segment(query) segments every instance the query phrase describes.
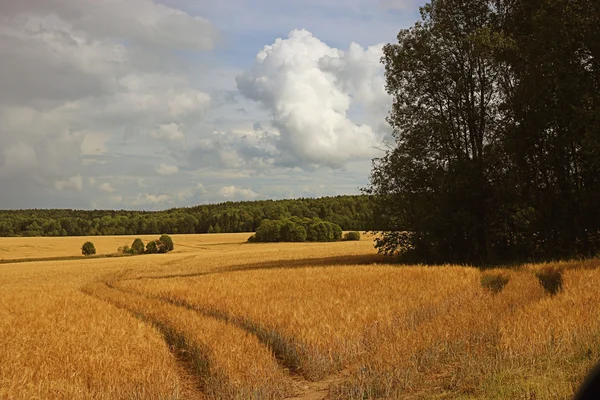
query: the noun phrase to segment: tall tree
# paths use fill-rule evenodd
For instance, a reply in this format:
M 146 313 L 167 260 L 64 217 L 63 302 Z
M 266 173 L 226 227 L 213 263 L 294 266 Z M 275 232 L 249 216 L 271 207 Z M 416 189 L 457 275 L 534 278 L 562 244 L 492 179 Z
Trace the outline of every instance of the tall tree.
M 395 145 L 383 158 L 374 161 L 370 191 L 378 196 L 378 212 L 381 224 L 387 221 L 386 232 L 376 246 L 386 253 L 394 253 L 401 245 L 423 261 L 482 261 L 488 258 L 487 226 L 489 210 L 490 188 L 489 171 L 494 168 L 493 150 L 498 138 L 497 130 L 499 119 L 498 72 L 489 47 L 485 45 L 493 19 L 493 2 L 485 0 L 436 0 L 421 8 L 421 21 L 398 34 L 398 44 L 389 44 L 384 47 L 383 61 L 385 65 L 387 89 L 394 99 L 388 121 L 394 129 Z
M 369 191 L 379 195 L 375 215 L 386 231 L 376 245 L 389 255 L 399 251 L 423 261 L 464 262 L 534 258 L 555 258 L 595 254 L 600 248 L 600 83 L 600 47 L 597 39 L 600 28 L 600 4 L 591 0 L 433 0 L 421 9 L 421 21 L 398 34 L 398 43 L 385 46 L 383 61 L 386 67 L 387 91 L 395 97 L 389 119 L 397 142 L 383 158 L 374 161 Z

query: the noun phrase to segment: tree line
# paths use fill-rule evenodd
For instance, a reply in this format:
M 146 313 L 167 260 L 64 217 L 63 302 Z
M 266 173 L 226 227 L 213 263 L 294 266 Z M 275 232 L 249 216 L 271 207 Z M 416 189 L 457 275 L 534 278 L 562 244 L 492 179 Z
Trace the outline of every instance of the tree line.
M 0 210 L 0 236 L 84 236 L 107 235 L 136 235 L 170 233 L 175 234 L 255 232 L 264 219 L 277 220 L 294 217 L 303 218 L 317 218 L 338 225 L 345 230 L 371 230 L 377 228 L 372 222 L 372 197 L 364 195 L 316 198 L 303 198 L 291 200 L 273 200 L 242 202 L 231 202 L 165 210 L 156 212 L 138 211 L 47 209 L 23 210 Z
M 248 239 L 248 242 L 303 242 L 307 241 L 312 242 L 332 242 L 342 239 L 343 232 L 341 227 L 337 224 L 322 220 L 319 218 L 300 218 L 295 216 L 290 218 L 284 218 L 277 220 L 273 220 L 267 219 L 262 221 L 255 234 Z
M 397 43 L 385 45 L 382 61 L 385 67 L 386 90 L 394 98 L 388 121 L 393 128 L 395 141 L 384 156 L 374 161 L 368 193 L 375 195 L 375 224 L 385 233 L 376 246 L 386 254 L 399 254 L 412 261 L 482 263 L 534 259 L 549 259 L 596 255 L 600 250 L 600 59 L 600 2 L 595 0 L 433 0 L 421 8 L 421 19 L 413 27 L 399 31 Z

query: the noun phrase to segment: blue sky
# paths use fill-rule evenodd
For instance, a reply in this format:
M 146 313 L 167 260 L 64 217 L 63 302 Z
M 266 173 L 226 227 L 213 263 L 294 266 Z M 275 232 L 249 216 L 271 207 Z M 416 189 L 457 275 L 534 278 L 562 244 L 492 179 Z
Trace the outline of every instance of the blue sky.
M 391 135 L 385 120 L 391 101 L 384 89 L 383 68 L 379 62 L 382 44 L 395 41 L 397 31 L 417 21 L 419 1 L 407 0 L 289 1 L 145 0 L 9 0 L 0 4 L 0 113 L 0 208 L 68 208 L 157 209 L 234 200 L 274 199 L 357 193 L 367 182 L 372 158 L 380 155 L 381 143 Z

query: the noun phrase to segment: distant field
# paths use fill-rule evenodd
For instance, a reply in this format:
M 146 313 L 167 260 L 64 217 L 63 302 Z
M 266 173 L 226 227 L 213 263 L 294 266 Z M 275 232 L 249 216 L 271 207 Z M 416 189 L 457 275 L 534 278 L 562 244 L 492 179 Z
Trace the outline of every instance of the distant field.
M 156 239 L 161 235 L 143 235 L 139 236 L 101 236 L 79 237 L 0 237 L 0 260 L 6 259 L 62 257 L 81 256 L 81 246 L 87 241 L 93 241 L 98 254 L 109 254 L 117 252 L 118 247 L 132 244 L 134 238 L 139 237 L 145 242 Z M 196 251 L 206 244 L 223 243 L 239 243 L 244 241 L 252 234 L 245 233 L 241 234 L 214 234 L 192 235 L 171 235 L 178 244 L 176 253 Z
M 600 356 L 600 260 L 554 265 L 562 270 L 562 290 L 554 296 L 545 291 L 535 274 L 546 266 L 528 265 L 515 270 L 483 272 L 468 267 L 413 267 L 384 265 L 369 240 L 352 242 L 285 244 L 246 244 L 247 234 L 219 234 L 211 235 L 174 235 L 174 254 L 97 259 L 0 264 L 0 398 L 20 399 L 33 398 L 100 399 L 108 398 L 165 399 L 214 398 L 235 399 L 494 398 L 564 399 L 571 397 L 588 370 Z M 75 255 L 86 238 L 0 238 L 0 258 L 42 257 L 38 249 L 47 257 Z M 133 242 L 133 237 L 92 237 L 99 254 Z M 497 295 L 481 285 L 482 276 L 502 277 L 509 281 Z

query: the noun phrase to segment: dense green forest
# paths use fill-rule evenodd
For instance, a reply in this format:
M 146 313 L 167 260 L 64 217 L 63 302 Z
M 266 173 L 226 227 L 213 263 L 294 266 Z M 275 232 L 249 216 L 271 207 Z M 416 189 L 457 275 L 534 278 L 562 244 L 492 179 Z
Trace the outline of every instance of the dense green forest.
M 83 236 L 106 235 L 133 235 L 171 233 L 175 234 L 206 233 L 255 232 L 263 219 L 277 220 L 295 216 L 301 218 L 318 218 L 338 225 L 345 230 L 373 230 L 371 210 L 372 197 L 364 195 L 317 198 L 304 198 L 292 200 L 237 202 L 203 205 L 187 208 L 176 208 L 158 212 L 99 210 L 88 211 L 64 209 L 0 210 L 0 236 Z

